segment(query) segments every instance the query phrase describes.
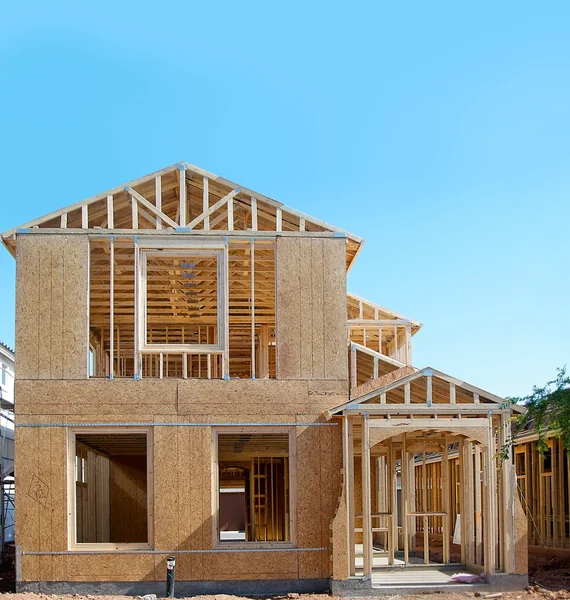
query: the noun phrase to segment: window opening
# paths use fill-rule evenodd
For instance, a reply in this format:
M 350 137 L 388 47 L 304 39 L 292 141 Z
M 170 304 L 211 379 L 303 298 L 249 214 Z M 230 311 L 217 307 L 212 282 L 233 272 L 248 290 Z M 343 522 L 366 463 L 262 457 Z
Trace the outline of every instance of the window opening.
M 290 508 L 290 431 L 268 434 L 254 433 L 217 433 L 218 469 L 218 542 L 286 542 L 291 540 Z
M 149 517 L 147 432 L 115 432 L 103 431 L 99 433 L 75 433 L 74 463 L 75 477 L 75 536 L 77 544 L 107 543 L 112 544 L 147 544 L 149 540 Z

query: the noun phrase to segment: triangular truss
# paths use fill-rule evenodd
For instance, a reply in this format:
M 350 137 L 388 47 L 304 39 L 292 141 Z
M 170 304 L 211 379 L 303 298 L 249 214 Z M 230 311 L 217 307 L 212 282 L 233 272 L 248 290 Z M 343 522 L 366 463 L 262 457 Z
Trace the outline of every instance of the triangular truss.
M 340 235 L 347 238 L 347 267 L 350 267 L 363 244 L 364 240 L 346 231 L 303 213 L 247 188 L 243 187 L 188 163 L 182 162 L 33 220 L 19 227 L 11 229 L 2 234 L 2 241 L 11 253 L 15 253 L 15 236 L 18 231 L 35 228 L 53 230 L 84 230 L 101 233 L 106 231 L 123 233 L 153 230 L 168 233 L 210 234 L 214 231 L 233 235 L 306 233 L 312 235 Z
M 523 413 L 524 408 L 517 405 L 512 406 L 504 399 L 432 368 L 427 367 L 379 387 L 357 397 L 327 412 L 329 417 L 342 414 L 369 412 L 399 412 L 403 410 L 410 413 L 426 411 L 430 413 L 449 412 L 461 413 L 470 410 L 481 412 L 492 410 L 512 410 Z

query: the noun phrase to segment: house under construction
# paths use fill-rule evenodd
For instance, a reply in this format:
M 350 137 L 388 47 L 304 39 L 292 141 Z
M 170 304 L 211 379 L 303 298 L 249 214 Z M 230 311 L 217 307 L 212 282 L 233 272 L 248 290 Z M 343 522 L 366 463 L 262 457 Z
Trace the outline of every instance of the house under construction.
M 495 452 L 509 434 L 510 408 L 501 398 L 436 370 L 412 366 L 413 338 L 422 324 L 346 292 L 346 275 L 364 244 L 358 237 L 187 163 L 180 163 L 37 219 L 1 235 L 6 248 L 16 259 L 16 511 L 17 583 L 18 591 L 132 593 L 163 592 L 166 558 L 175 555 L 178 593 L 267 593 L 328 590 L 352 596 L 388 593 L 395 588 L 440 589 L 459 568 L 486 575 L 482 587 L 525 587 L 527 525 L 516 495 L 512 462 L 499 462 Z M 427 482 L 427 470 L 416 469 L 418 457 L 432 451 L 442 452 L 441 468 Z M 449 449 L 458 447 L 457 469 L 450 469 Z

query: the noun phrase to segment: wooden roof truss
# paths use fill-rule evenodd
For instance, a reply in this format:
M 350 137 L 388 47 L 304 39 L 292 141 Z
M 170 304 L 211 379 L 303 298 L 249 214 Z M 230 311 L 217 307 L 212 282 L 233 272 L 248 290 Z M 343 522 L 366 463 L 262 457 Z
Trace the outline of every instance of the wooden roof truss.
M 365 240 L 346 231 L 287 206 L 270 198 L 185 162 L 181 162 L 131 182 L 36 219 L 2 234 L 2 241 L 11 253 L 15 255 L 16 233 L 20 230 L 40 229 L 55 233 L 65 230 L 68 234 L 77 231 L 104 234 L 125 235 L 137 233 L 173 233 L 207 235 L 213 231 L 231 235 L 265 236 L 270 235 L 305 234 L 315 236 L 341 236 L 347 238 L 347 268 L 351 266 Z

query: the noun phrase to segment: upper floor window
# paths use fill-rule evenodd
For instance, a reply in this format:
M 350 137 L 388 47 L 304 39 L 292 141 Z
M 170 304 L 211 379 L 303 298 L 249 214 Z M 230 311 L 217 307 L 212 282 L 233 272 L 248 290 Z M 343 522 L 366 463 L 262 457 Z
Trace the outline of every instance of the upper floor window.
M 93 377 L 168 378 L 276 378 L 276 361 L 275 240 L 244 237 L 174 236 L 143 236 L 108 239 L 92 239 L 91 244 L 89 281 L 89 375 Z

